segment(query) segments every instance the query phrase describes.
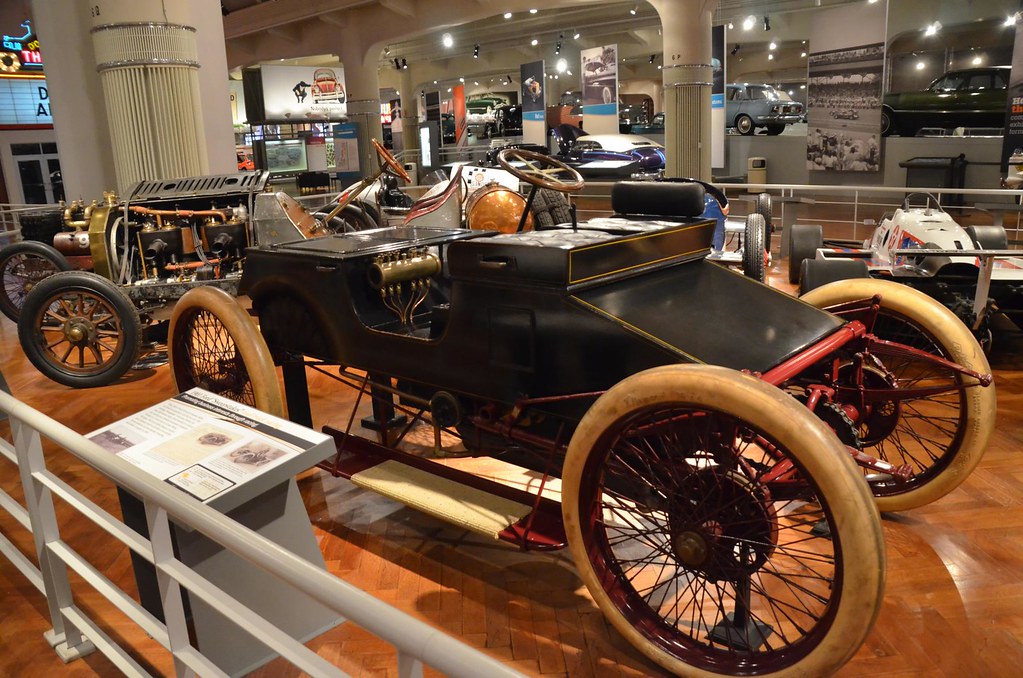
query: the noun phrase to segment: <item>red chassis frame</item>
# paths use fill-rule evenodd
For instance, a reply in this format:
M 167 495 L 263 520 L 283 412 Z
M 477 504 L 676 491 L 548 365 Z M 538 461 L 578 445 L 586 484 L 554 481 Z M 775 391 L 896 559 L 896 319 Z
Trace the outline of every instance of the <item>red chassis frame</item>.
M 545 484 L 567 449 L 568 437 L 564 423 L 554 438 L 535 435 L 519 425 L 522 416 L 533 405 L 577 399 L 597 399 L 604 391 L 520 399 L 504 417 L 490 416 L 486 409 L 468 419 L 478 430 L 543 452 L 547 457 L 546 468 L 536 494 L 492 481 L 395 448 L 417 421 L 422 421 L 429 403 L 423 402 L 418 410 L 393 402 L 396 394 L 409 403 L 418 400 L 369 375 L 361 376 L 342 369 L 340 376 L 319 370 L 360 391 L 345 430 L 327 427 L 323 430 L 334 437 L 338 454 L 318 466 L 336 477 L 348 477 L 389 458 L 448 479 L 534 507 L 530 514 L 501 533 L 500 538 L 525 550 L 555 550 L 567 546 L 559 502 L 543 496 Z M 851 386 L 832 387 L 825 384 L 805 385 L 806 407 L 814 412 L 823 402 L 836 402 L 852 421 L 857 421 L 879 403 L 894 403 L 993 383 L 992 374 L 980 374 L 922 350 L 875 337 L 871 332 L 880 310 L 879 295 L 826 309 L 850 321 L 826 338 L 757 377 L 777 388 L 843 349 L 852 349 L 854 374 Z M 882 363 L 873 362 L 874 356 L 907 358 L 947 370 L 953 374 L 970 377 L 975 381 L 945 386 L 869 388 L 865 385 L 865 371 Z M 383 426 L 379 432 L 380 443 L 350 433 L 361 398 L 368 392 L 372 397 L 376 421 L 392 421 L 396 408 L 412 417 L 399 434 L 392 436 L 393 427 Z M 777 500 L 798 495 L 801 482 L 790 460 L 782 459 L 759 477 Z M 898 467 L 847 445 L 848 452 L 859 467 L 892 476 L 897 482 L 908 480 L 912 470 L 907 466 Z M 841 366 L 837 357 L 830 368 L 832 382 L 836 384 Z M 435 437 L 439 446 L 442 427 L 434 425 Z M 316 369 L 321 363 L 306 363 Z

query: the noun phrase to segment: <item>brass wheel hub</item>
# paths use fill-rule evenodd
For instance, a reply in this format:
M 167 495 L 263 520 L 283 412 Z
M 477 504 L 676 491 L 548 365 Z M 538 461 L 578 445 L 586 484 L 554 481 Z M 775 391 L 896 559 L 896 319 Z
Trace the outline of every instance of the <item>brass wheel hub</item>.
M 687 530 L 673 535 L 672 540 L 672 547 L 676 557 L 679 562 L 689 567 L 695 568 L 699 567 L 705 563 L 709 554 L 709 549 L 706 539 L 699 532 Z
M 94 333 L 94 325 L 88 319 L 81 317 L 72 317 L 64 323 L 64 333 L 67 340 L 72 343 L 79 344 L 91 340 Z

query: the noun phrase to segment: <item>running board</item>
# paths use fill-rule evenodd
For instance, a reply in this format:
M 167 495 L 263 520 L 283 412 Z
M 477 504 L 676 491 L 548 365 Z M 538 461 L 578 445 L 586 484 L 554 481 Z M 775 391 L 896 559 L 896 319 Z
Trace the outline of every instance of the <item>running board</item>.
M 493 539 L 500 539 L 500 533 L 526 517 L 532 510 L 531 506 L 497 496 L 395 461 L 389 460 L 352 475 L 350 479 L 355 485 L 370 490 L 437 518 Z
M 556 550 L 566 547 L 567 541 L 561 517 L 561 505 L 558 501 L 482 477 L 461 469 L 380 445 L 373 441 L 326 426 L 322 430 L 333 438 L 340 454 L 317 465 L 337 477 L 348 478 L 359 486 L 376 492 L 443 520 L 481 534 L 511 543 L 525 550 Z

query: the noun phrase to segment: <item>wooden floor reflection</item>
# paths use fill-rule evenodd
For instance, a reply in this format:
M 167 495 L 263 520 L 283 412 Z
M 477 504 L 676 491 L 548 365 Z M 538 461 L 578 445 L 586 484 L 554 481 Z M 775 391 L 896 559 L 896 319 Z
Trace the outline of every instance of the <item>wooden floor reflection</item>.
M 541 676 L 634 676 L 661 675 L 607 624 L 582 587 L 567 553 L 525 554 L 439 522 L 317 471 L 303 473 L 299 483 L 330 571 L 387 602 L 434 625 L 527 674 Z M 1023 665 L 1023 467 L 1020 457 L 1023 430 L 1023 333 L 1010 326 L 998 330 L 992 355 L 998 391 L 998 428 L 980 466 L 956 492 L 928 507 L 884 518 L 888 551 L 887 586 L 883 609 L 869 638 L 840 676 L 1017 676 Z M 0 319 L 0 365 L 17 397 L 78 431 L 87 432 L 173 394 L 166 366 L 101 389 L 72 390 L 47 381 L 24 359 L 11 321 Z M 6 560 L 0 557 L 0 675 L 119 676 L 117 670 L 99 654 L 64 667 L 41 637 L 48 627 L 45 601 Z M 319 653 L 355 676 L 397 676 L 394 655 L 387 644 L 345 624 L 310 643 Z M 125 548 L 111 548 L 109 540 L 61 507 L 63 537 L 109 577 L 131 590 L 131 570 Z M 162 649 L 92 594 L 81 595 L 81 604 L 100 614 L 108 631 L 131 646 L 156 674 L 173 675 L 173 668 Z M 68 455 L 50 451 L 50 467 L 109 511 L 117 512 L 113 486 Z M 344 425 L 339 386 L 313 375 L 314 413 L 317 422 Z M 9 518 L 1 518 L 0 530 L 28 553 L 31 545 Z M 20 498 L 15 471 L 4 461 L 0 466 L 0 485 Z M 264 676 L 298 676 L 297 671 L 274 663 L 257 673 Z

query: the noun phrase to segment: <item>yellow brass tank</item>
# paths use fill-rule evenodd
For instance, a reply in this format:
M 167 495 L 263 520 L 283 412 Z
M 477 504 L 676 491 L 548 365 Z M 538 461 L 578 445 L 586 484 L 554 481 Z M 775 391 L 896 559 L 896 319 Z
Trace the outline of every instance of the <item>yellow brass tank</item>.
M 470 198 L 466 210 L 466 227 L 475 230 L 489 230 L 510 233 L 516 232 L 526 201 L 522 195 L 496 183 L 492 183 L 476 191 Z M 533 230 L 533 216 L 529 215 L 523 230 Z

